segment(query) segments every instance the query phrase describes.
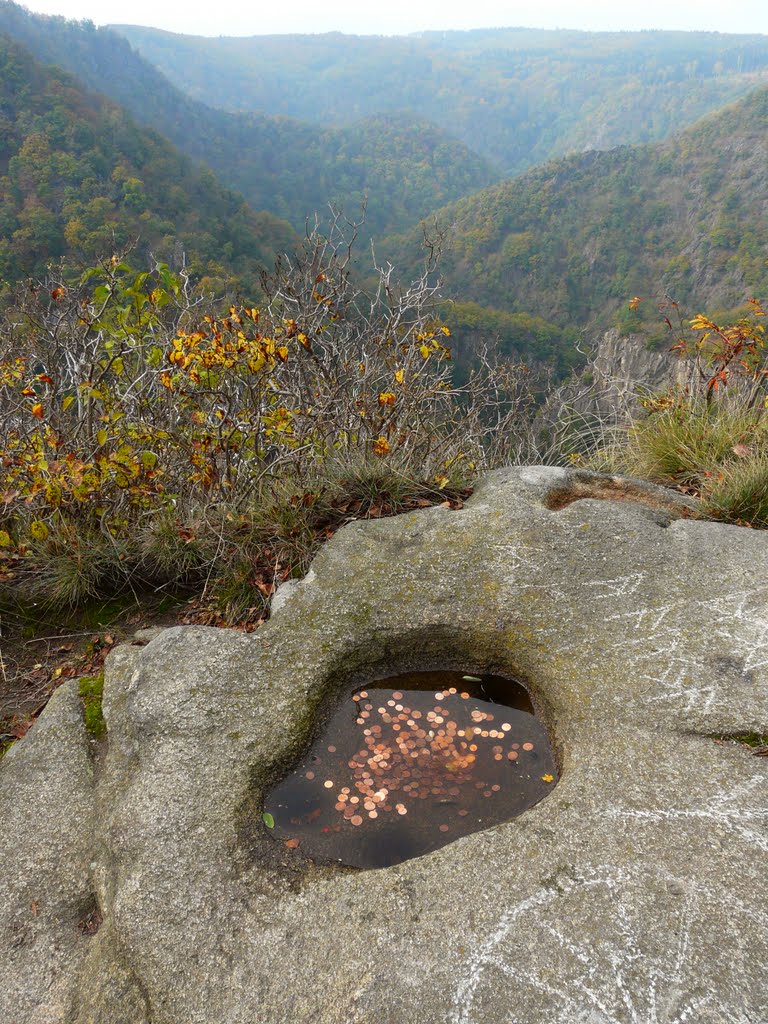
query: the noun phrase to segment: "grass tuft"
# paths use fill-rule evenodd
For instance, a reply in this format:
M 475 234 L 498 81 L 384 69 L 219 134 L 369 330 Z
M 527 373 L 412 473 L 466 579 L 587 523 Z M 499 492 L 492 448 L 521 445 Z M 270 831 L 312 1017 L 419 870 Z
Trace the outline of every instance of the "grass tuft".
M 705 513 L 714 518 L 761 528 L 768 528 L 768 454 L 759 454 L 726 465 L 703 484 L 702 493 Z

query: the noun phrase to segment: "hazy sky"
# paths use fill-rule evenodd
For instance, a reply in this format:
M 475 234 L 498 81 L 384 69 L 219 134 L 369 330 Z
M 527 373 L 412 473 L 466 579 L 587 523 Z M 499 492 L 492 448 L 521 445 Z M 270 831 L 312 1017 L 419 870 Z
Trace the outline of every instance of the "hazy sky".
M 203 5 L 190 4 L 188 0 L 131 0 L 130 5 L 121 0 L 28 0 L 24 5 L 35 12 L 91 19 L 97 24 L 130 22 L 189 34 L 214 35 L 250 35 L 271 33 L 339 31 L 366 34 L 398 34 L 430 29 L 514 26 L 608 30 L 653 28 L 768 33 L 768 0 L 641 0 L 622 8 L 617 0 L 532 0 L 506 3 L 489 0 L 473 0 L 459 4 L 443 0 L 381 0 L 377 3 L 349 0 L 268 0 L 260 3 L 243 0 L 221 0 Z

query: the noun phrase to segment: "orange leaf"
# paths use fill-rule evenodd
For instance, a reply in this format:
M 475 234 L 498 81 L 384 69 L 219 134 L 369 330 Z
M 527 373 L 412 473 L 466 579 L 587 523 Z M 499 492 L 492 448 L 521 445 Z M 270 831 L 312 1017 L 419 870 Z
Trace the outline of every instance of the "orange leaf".
M 43 406 L 39 403 L 35 403 L 37 404 L 33 405 L 31 411 L 34 416 L 40 420 L 44 418 Z

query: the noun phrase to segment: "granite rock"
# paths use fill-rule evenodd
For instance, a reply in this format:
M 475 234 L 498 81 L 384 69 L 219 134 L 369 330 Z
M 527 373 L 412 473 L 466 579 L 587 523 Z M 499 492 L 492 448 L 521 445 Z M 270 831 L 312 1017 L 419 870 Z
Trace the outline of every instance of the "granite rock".
M 2 998 L 13 992 L 13 1024 L 56 1020 L 72 1024 L 508 1024 L 752 1024 L 768 1020 L 768 864 L 768 763 L 741 745 L 712 738 L 768 730 L 768 540 L 765 533 L 695 520 L 692 500 L 634 481 L 543 467 L 502 469 L 484 478 L 462 511 L 437 508 L 346 526 L 319 553 L 306 580 L 290 587 L 270 621 L 252 636 L 192 626 L 165 630 L 144 647 L 118 647 L 108 661 L 104 701 L 109 749 L 95 785 L 72 689 L 59 694 L 34 730 L 0 765 L 3 817 L 1 889 L 9 909 L 0 942 L 21 927 L 26 938 L 5 962 Z M 435 666 L 512 675 L 526 683 L 557 747 L 562 778 L 547 798 L 518 818 L 396 866 L 374 872 L 311 864 L 274 841 L 260 822 L 261 795 L 306 749 L 314 728 L 352 686 L 398 671 Z M 94 893 L 104 923 L 93 936 L 77 931 L 78 913 Z M 31 806 L 29 830 L 19 824 Z

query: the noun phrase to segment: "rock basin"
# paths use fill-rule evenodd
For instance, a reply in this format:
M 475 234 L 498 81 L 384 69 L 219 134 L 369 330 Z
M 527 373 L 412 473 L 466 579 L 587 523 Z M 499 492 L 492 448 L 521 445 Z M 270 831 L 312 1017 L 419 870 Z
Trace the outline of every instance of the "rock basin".
M 372 681 L 343 700 L 300 764 L 268 793 L 262 817 L 275 839 L 313 859 L 364 868 L 387 867 L 430 852 L 471 833 L 508 821 L 548 796 L 556 782 L 557 768 L 547 732 L 535 711 L 527 691 L 515 681 L 496 676 L 473 676 L 456 671 L 432 670 Z

